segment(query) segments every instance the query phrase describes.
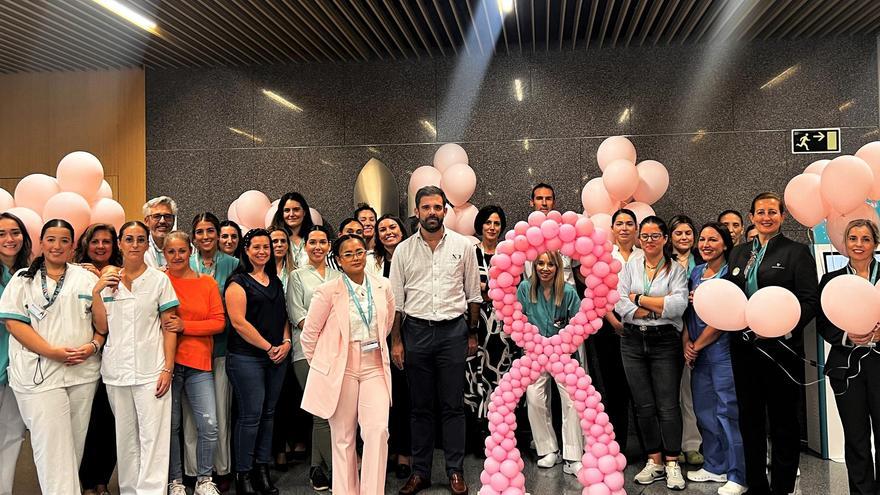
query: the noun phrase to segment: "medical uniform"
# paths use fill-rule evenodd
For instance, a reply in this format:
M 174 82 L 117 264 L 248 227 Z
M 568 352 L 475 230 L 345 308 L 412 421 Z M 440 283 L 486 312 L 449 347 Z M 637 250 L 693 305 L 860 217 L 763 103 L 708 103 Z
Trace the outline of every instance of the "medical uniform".
M 171 403 L 172 395 L 170 390 L 160 398 L 156 398 L 156 383 L 165 365 L 164 338 L 159 314 L 180 305 L 167 274 L 148 266 L 142 275 L 132 281 L 130 290 L 120 283 L 116 289 L 106 287 L 101 293 L 107 310 L 108 336 L 104 349 L 101 371 L 116 421 L 118 476 L 121 495 L 164 495 L 168 476 L 170 447 Z
M 79 495 L 80 491 L 78 472 L 88 428 L 92 402 L 99 377 L 100 359 L 94 354 L 81 364 L 69 366 L 32 352 L 12 337 L 9 341 L 9 360 L 8 379 L 18 404 L 23 422 L 31 432 L 31 441 L 40 485 L 42 493 Z M 68 264 L 60 286 L 48 276 L 44 277 L 38 272 L 32 280 L 18 275 L 26 270 L 18 271 L 9 281 L 0 300 L 0 319 L 21 321 L 28 324 L 53 347 L 80 347 L 92 340 L 94 334 L 91 322 L 91 292 L 98 278 L 83 268 Z
M 730 333 L 722 332 L 717 340 L 700 351 L 691 372 L 691 382 L 694 411 L 702 437 L 704 463 L 702 468 L 714 474 L 726 474 L 728 480 L 746 486 L 744 451 L 739 426 L 739 411 L 730 353 Z M 696 341 L 708 325 L 698 317 L 691 304 L 687 312 L 687 331 L 692 342 Z M 705 279 L 704 274 L 708 264 L 701 264 L 694 268 L 690 277 L 690 289 L 695 291 L 701 283 L 714 278 L 724 278 L 728 271 L 726 264 L 715 276 Z
M 8 356 L 8 344 L 9 336 L 4 323 L 0 320 L 0 424 L 3 428 L 0 428 L 0 495 L 11 495 L 16 465 L 25 430 L 13 391 L 8 385 L 7 367 L 9 363 Z M 5 266 L 0 263 L 0 297 L 11 278 L 11 274 Z

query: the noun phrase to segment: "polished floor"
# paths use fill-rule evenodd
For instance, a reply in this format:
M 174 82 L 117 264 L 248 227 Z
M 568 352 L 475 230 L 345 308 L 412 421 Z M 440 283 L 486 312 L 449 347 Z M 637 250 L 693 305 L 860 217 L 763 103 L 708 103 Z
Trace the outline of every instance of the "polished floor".
M 804 495 L 827 494 L 847 494 L 847 479 L 845 465 L 823 460 L 808 454 L 802 454 L 800 467 L 802 475 L 799 484 L 800 493 Z M 538 469 L 531 459 L 526 465 L 525 473 L 528 492 L 534 495 L 579 495 L 581 491 L 580 485 L 573 476 L 563 474 L 561 465 L 551 469 Z M 715 494 L 719 485 L 712 483 L 700 484 L 690 483 L 683 492 L 669 492 L 661 481 L 649 486 L 636 485 L 630 480 L 641 466 L 631 459 L 631 463 L 626 472 L 627 481 L 626 490 L 628 494 L 662 494 L 671 493 L 694 494 Z M 273 472 L 273 477 L 282 494 L 291 495 L 312 495 L 317 494 L 308 485 L 307 466 L 303 463 L 291 465 L 286 473 Z M 14 495 L 40 494 L 32 459 L 32 453 L 26 441 L 19 460 L 14 489 Z M 479 487 L 477 483 L 482 466 L 482 461 L 470 456 L 466 458 L 465 473 L 472 494 L 477 494 Z M 437 485 L 421 493 L 428 495 L 448 494 L 449 490 L 439 483 L 444 481 L 442 461 L 442 453 L 438 451 L 435 460 L 433 479 Z M 386 494 L 396 494 L 403 482 L 396 479 L 389 473 L 386 489 Z M 114 494 L 118 493 L 114 478 L 111 489 Z

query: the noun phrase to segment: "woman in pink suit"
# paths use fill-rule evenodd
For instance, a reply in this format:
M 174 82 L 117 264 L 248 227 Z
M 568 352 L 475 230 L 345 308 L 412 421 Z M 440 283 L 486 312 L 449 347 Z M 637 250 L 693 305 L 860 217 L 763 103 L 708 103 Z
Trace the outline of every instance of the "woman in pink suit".
M 345 275 L 317 287 L 311 301 L 301 336 L 302 347 L 310 368 L 302 404 L 303 409 L 317 416 L 329 419 L 331 430 L 332 454 L 332 489 L 334 493 L 356 495 L 384 495 L 387 451 L 389 409 L 391 402 L 391 380 L 388 349 L 385 341 L 394 320 L 394 303 L 389 281 L 365 274 L 366 244 L 362 237 L 349 233 L 338 238 L 332 246 L 332 253 Z M 359 423 L 363 442 L 362 483 L 359 479 L 355 437 Z

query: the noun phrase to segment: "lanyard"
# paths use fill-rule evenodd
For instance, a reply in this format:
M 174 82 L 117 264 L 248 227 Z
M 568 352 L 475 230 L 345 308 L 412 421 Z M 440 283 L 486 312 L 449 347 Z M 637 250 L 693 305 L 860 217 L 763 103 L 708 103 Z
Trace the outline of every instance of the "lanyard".
M 872 285 L 876 285 L 878 278 L 878 263 L 872 261 L 872 267 L 870 276 L 869 280 Z M 851 264 L 847 264 L 847 273 L 849 274 L 858 275 L 856 271 Z
M 368 277 L 364 276 L 364 287 L 367 293 L 368 316 L 365 314 L 358 298 L 355 294 L 348 276 L 346 275 L 344 279 L 350 297 L 356 305 L 356 308 L 368 332 L 370 331 L 373 318 L 374 308 L 374 303 Z
M 47 270 L 44 263 L 41 267 L 41 286 L 43 295 L 47 302 L 47 304 L 43 306 L 43 310 L 45 310 L 52 306 L 56 300 L 63 286 L 66 276 L 66 269 L 65 271 L 57 282 L 55 289 L 52 295 L 49 295 L 47 285 Z
M 208 274 L 213 278 L 215 274 L 217 262 L 215 253 L 211 267 L 204 266 L 203 260 L 201 255 L 197 250 L 196 257 L 197 270 L 199 273 Z
M 647 273 L 647 259 L 644 260 L 644 264 L 645 270 L 644 269 L 643 291 L 643 295 L 649 295 L 650 290 L 657 275 L 665 264 L 665 258 L 661 258 L 661 260 L 658 264 L 655 270 L 654 276 L 649 280 Z
M 772 238 L 767 241 L 762 247 L 757 237 L 753 242 L 752 246 L 751 255 L 746 265 L 745 270 L 747 295 L 750 296 L 758 290 L 758 270 L 763 260 L 766 251 Z
M 164 256 L 161 251 L 153 240 L 152 235 L 149 235 L 149 244 L 152 249 L 153 250 L 157 265 L 157 267 L 161 267 L 165 265 Z

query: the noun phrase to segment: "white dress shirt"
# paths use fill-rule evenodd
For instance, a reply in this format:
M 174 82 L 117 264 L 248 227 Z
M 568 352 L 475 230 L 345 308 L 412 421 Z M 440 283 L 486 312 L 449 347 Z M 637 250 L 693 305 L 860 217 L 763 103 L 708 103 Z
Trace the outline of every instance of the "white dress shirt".
M 630 256 L 629 260 L 619 274 L 618 290 L 620 294 L 620 299 L 614 308 L 621 317 L 622 322 L 635 325 L 656 326 L 671 324 L 678 330 L 682 330 L 682 316 L 688 304 L 688 287 L 686 271 L 681 265 L 675 262 L 664 262 L 667 266 L 657 273 L 646 294 L 645 291 L 645 256 Z M 634 314 L 638 308 L 629 298 L 631 293 L 664 298 L 664 305 L 662 313 L 655 319 L 642 319 L 634 318 Z
M 466 237 L 444 228 L 443 236 L 433 252 L 423 237 L 421 231 L 401 242 L 395 250 L 389 278 L 395 300 L 395 309 L 409 316 L 432 321 L 450 320 L 465 314 L 469 303 L 482 303 L 479 278 L 479 270 L 473 243 Z
M 370 325 L 369 328 L 364 324 L 357 306 L 354 300 L 349 300 L 349 306 L 350 328 L 350 342 L 377 340 L 379 335 L 377 321 L 377 312 L 374 300 L 372 307 L 372 317 L 369 321 Z M 364 285 L 358 284 L 349 278 L 348 281 L 355 294 L 365 317 L 370 318 L 370 301 L 373 299 L 368 297 L 367 291 Z M 365 284 L 369 276 L 365 272 L 364 277 Z

